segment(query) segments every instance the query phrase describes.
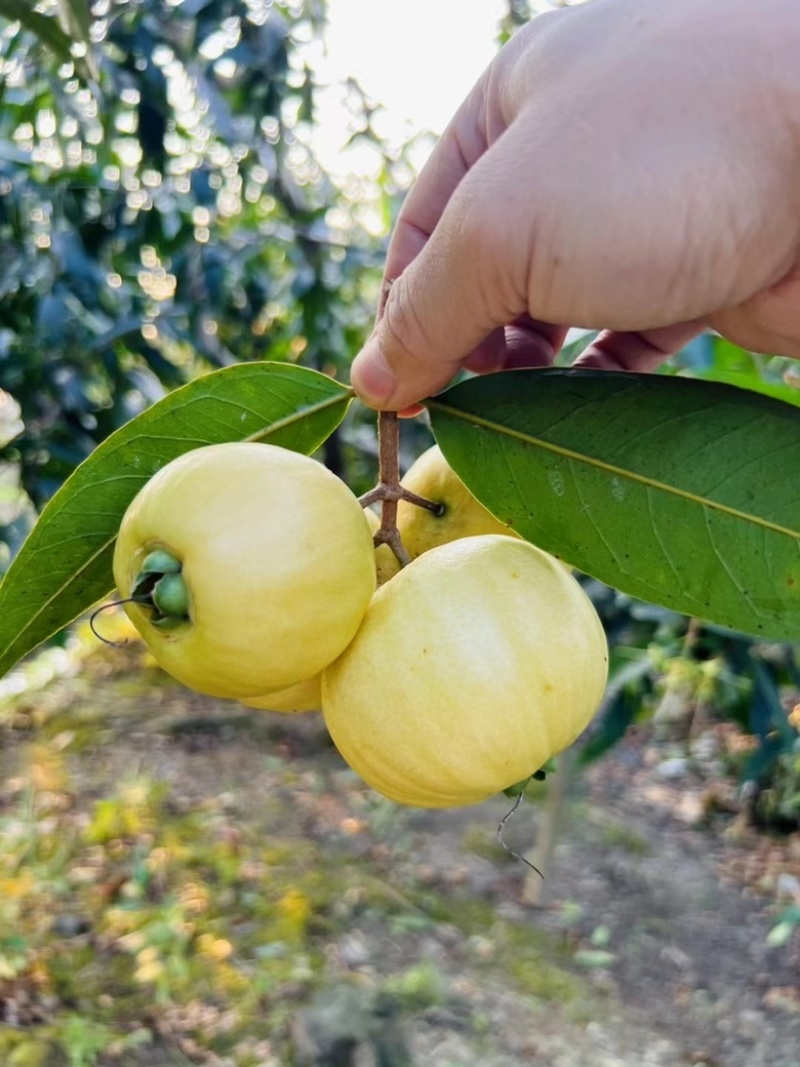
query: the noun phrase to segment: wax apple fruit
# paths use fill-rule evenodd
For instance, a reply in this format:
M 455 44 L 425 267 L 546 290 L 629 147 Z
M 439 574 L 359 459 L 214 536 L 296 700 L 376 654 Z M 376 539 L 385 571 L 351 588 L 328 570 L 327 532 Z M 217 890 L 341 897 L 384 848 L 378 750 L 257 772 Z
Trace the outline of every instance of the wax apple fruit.
M 121 597 L 135 599 L 124 606 L 157 661 L 167 672 L 196 691 L 223 697 L 255 696 L 293 685 L 317 674 L 346 648 L 358 629 L 376 585 L 375 556 L 369 524 L 352 491 L 315 459 L 269 444 L 238 442 L 199 447 L 170 462 L 142 487 L 123 518 L 114 555 L 114 575 Z
M 354 641 L 323 673 L 322 704 L 327 726 L 342 756 L 373 788 L 399 803 L 427 807 L 447 807 L 476 803 L 530 776 L 577 738 L 591 720 L 601 700 L 607 677 L 607 643 L 598 615 L 580 585 L 558 561 L 525 541 L 498 534 L 464 538 L 425 552 L 377 591 Z

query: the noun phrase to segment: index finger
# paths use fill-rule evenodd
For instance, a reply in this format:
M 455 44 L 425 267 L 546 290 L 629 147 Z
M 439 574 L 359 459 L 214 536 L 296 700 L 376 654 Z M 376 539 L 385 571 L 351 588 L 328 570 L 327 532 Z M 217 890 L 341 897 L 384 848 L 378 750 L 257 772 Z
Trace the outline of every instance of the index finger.
M 383 276 L 390 281 L 396 279 L 418 255 L 431 235 L 454 191 L 468 171 L 488 148 L 488 127 L 486 111 L 485 75 L 475 85 L 450 122 L 406 197 L 390 240 Z

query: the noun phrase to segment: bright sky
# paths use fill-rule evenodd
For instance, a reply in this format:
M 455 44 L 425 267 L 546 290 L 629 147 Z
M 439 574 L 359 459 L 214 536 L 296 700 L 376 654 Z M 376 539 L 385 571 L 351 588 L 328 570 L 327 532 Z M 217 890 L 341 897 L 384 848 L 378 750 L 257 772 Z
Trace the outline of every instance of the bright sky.
M 321 82 L 332 87 L 320 96 L 315 147 L 325 170 L 337 176 L 349 172 L 370 173 L 375 161 L 367 151 L 341 153 L 342 146 L 350 132 L 342 85 L 349 76 L 355 78 L 373 102 L 384 104 L 385 112 L 375 124 L 392 145 L 401 145 L 415 133 L 428 129 L 439 135 L 496 51 L 499 20 L 508 8 L 504 0 L 328 0 L 327 56 L 314 50 L 313 68 Z

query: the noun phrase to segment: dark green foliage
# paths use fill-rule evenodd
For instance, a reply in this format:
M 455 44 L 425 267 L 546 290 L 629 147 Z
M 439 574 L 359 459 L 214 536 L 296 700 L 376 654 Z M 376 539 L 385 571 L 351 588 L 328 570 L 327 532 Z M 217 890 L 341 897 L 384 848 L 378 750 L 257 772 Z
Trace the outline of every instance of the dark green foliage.
M 260 11 L 241 0 L 190 0 L 173 8 L 156 0 L 112 1 L 106 18 L 94 22 L 91 54 L 95 81 L 78 78 L 85 68 L 64 64 L 64 32 L 54 17 L 32 15 L 22 32 L 0 28 L 0 209 L 0 380 L 20 405 L 24 431 L 0 450 L 0 461 L 20 466 L 23 487 L 39 508 L 100 441 L 171 389 L 210 369 L 252 359 L 289 360 L 346 377 L 346 368 L 371 317 L 377 242 L 356 227 L 330 224 L 329 212 L 343 197 L 323 175 L 306 145 L 307 121 L 313 113 L 313 75 L 295 56 L 298 37 L 319 32 L 325 7 L 307 4 L 302 15 L 279 3 Z M 74 37 L 86 37 L 86 4 L 68 4 L 68 28 Z M 0 13 L 16 17 L 7 1 Z
M 657 737 L 691 749 L 690 740 L 718 722 L 730 722 L 753 742 L 725 758 L 726 768 L 743 785 L 743 797 L 753 821 L 770 828 L 792 832 L 800 822 L 800 737 L 797 714 L 789 714 L 800 697 L 800 663 L 797 644 L 757 641 L 723 627 L 707 624 L 617 594 L 595 581 L 584 583 L 604 622 L 611 645 L 610 681 L 601 713 L 582 743 L 579 759 L 584 765 L 595 761 L 621 740 L 632 724 L 653 718 Z M 661 715 L 671 697 L 676 714 Z
M 800 639 L 799 561 L 800 523 L 795 503 L 800 489 L 800 412 L 794 405 L 726 385 L 665 376 L 558 369 L 508 372 L 461 383 L 428 403 L 434 432 L 449 463 L 485 506 L 522 535 L 581 570 L 628 594 L 753 634 L 782 639 Z

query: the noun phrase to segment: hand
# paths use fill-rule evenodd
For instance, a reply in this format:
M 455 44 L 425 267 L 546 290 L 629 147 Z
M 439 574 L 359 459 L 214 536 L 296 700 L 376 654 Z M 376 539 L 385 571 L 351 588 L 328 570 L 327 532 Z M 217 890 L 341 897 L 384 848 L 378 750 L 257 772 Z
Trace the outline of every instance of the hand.
M 478 372 L 551 363 L 571 325 L 605 330 L 579 361 L 582 366 L 650 370 L 708 325 L 751 350 L 800 358 L 800 69 L 796 60 L 800 7 L 792 0 L 597 0 L 541 16 L 524 28 L 498 53 L 457 113 L 408 195 L 390 242 L 384 277 L 393 282 L 382 318 L 351 369 L 356 391 L 375 408 L 404 409 L 444 386 L 463 365 Z

